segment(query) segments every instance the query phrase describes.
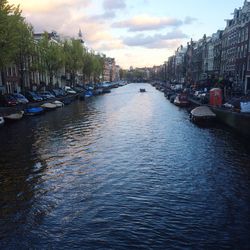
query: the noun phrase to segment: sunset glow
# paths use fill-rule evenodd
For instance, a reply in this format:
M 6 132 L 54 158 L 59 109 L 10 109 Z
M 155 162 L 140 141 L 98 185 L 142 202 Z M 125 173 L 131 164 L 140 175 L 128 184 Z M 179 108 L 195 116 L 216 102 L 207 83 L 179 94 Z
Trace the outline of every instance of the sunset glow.
M 194 0 L 188 1 L 154 0 L 139 0 L 137 1 L 127 0 L 45 0 L 41 1 L 33 0 L 10 0 L 9 2 L 16 5 L 20 4 L 20 8 L 29 23 L 33 25 L 35 31 L 40 32 L 45 30 L 49 32 L 54 30 L 63 35 L 68 36 L 75 37 L 81 28 L 86 45 L 90 48 L 106 54 L 108 56 L 115 57 L 117 63 L 124 68 L 129 68 L 129 66 L 140 67 L 158 65 L 162 64 L 181 44 L 184 45 L 192 38 L 196 40 L 202 37 L 205 32 L 208 36 L 214 32 L 225 27 L 225 19 L 231 18 L 231 14 L 235 8 L 242 6 L 244 0 L 222 0 L 212 4 L 211 0 L 204 0 L 198 1 Z

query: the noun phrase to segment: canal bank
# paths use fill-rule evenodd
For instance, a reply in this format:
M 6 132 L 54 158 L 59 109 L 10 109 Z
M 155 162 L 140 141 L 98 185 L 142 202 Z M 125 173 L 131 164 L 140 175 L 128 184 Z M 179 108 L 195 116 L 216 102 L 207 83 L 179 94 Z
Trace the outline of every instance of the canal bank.
M 73 101 L 74 100 L 78 99 L 79 95 L 80 94 L 73 94 L 62 97 L 54 98 L 53 99 L 36 102 L 30 102 L 26 104 L 19 104 L 15 106 L 9 107 L 0 107 L 0 116 L 4 116 L 12 114 L 14 114 L 17 112 L 22 111 L 28 108 L 37 107 L 39 107 L 45 103 L 57 101 L 65 102 L 69 103 Z
M 190 122 L 186 111 L 173 105 L 166 100 L 163 94 L 147 84 L 131 84 L 118 89 L 107 95 L 88 99 L 84 102 L 76 102 L 42 116 L 33 117 L 0 129 L 1 142 L 0 147 L 0 222 L 1 248 L 33 248 L 40 249 L 49 248 L 120 249 L 137 248 L 150 249 L 181 249 L 185 248 L 198 249 L 234 248 L 247 249 L 250 229 L 248 221 L 250 202 L 250 191 L 249 149 L 230 131 L 219 127 L 204 129 L 197 127 Z M 139 88 L 146 88 L 146 93 L 140 93 Z

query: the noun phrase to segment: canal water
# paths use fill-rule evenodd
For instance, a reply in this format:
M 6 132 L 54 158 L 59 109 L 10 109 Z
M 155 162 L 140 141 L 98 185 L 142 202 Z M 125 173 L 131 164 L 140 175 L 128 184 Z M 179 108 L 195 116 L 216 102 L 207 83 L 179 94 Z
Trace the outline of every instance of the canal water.
M 77 101 L 72 104 L 40 116 L 26 118 L 16 123 L 0 128 L 0 249 L 70 249 L 75 248 L 90 249 L 250 249 L 250 148 L 246 140 L 242 140 L 230 130 L 221 126 L 206 129 L 197 127 L 189 121 L 187 110 L 171 105 L 162 93 L 147 84 L 130 84 L 114 90 L 109 94 L 88 99 L 84 102 Z M 146 88 L 147 93 L 138 93 L 141 87 Z

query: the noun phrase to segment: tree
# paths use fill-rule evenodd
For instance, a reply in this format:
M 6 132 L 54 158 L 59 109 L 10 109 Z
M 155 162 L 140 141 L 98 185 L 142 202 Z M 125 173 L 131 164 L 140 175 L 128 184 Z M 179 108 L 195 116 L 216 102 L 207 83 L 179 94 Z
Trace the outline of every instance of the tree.
M 65 58 L 63 47 L 56 41 L 49 38 L 49 34 L 46 31 L 45 33 L 40 41 L 39 40 L 38 47 L 38 51 L 40 58 L 38 62 L 38 69 L 45 73 L 47 72 L 49 76 L 49 83 L 51 87 L 53 84 L 53 78 L 57 76 L 58 71 L 64 66 Z
M 93 54 L 92 55 L 92 74 L 94 81 L 95 82 L 99 81 L 100 76 L 103 72 L 104 61 L 102 57 L 98 54 L 97 55 Z
M 25 72 L 30 73 L 28 71 L 31 66 L 32 62 L 32 55 L 34 54 L 35 50 L 35 46 L 33 36 L 33 28 L 30 24 L 29 26 L 23 19 L 23 21 L 18 23 L 17 28 L 18 37 L 17 41 L 18 49 L 17 47 L 17 52 L 15 58 L 15 62 L 17 66 L 18 70 L 20 74 L 20 80 L 21 90 L 24 90 L 24 76 Z
M 102 76 L 104 64 L 104 59 L 102 55 L 98 54 L 97 55 L 92 51 L 88 52 L 86 52 L 84 56 L 84 61 L 83 72 L 84 76 L 86 76 L 89 82 L 92 78 L 94 81 L 94 82 L 98 82 L 100 79 L 101 74 Z
M 120 79 L 125 79 L 126 77 L 126 71 L 122 69 L 119 70 Z
M 82 69 L 84 77 L 86 78 L 87 76 L 87 80 L 90 81 L 92 73 L 93 65 L 92 67 L 93 60 L 92 62 L 92 57 L 91 53 L 87 52 L 86 54 L 85 52 L 84 59 L 84 64 Z
M 84 65 L 84 59 L 85 49 L 82 45 L 81 41 L 74 39 L 70 39 L 72 40 L 65 41 L 63 48 L 64 48 L 65 58 L 65 63 L 66 73 L 67 71 L 70 75 L 70 79 L 71 85 L 74 85 L 77 71 L 83 70 L 82 69 Z
M 17 27 L 19 23 L 22 23 L 24 19 L 21 15 L 21 10 L 20 12 L 19 6 L 10 5 L 7 0 L 1 0 L 0 3 L 0 68 L 3 82 L 4 80 L 4 76 L 3 71 L 4 67 L 14 61 L 15 57 L 18 52 L 18 43 L 19 35 L 20 35 L 17 31 Z

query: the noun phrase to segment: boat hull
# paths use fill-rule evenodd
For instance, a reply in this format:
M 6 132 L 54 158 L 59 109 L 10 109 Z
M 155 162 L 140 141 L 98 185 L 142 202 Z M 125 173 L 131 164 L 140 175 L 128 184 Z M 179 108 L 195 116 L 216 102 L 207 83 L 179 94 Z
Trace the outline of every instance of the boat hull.
M 54 104 L 58 107 L 63 107 L 64 105 L 64 103 L 60 101 L 54 101 Z
M 38 115 L 44 112 L 44 109 L 41 107 L 35 107 L 31 108 L 27 108 L 25 111 L 25 115 L 31 116 L 36 115 Z
M 216 117 L 216 114 L 213 112 L 212 112 L 210 108 L 206 106 L 201 106 L 194 108 L 190 113 L 190 120 L 194 123 L 201 126 L 209 126 L 213 125 Z
M 187 95 L 182 93 L 183 94 L 179 94 L 175 97 L 174 102 L 175 105 L 181 107 L 185 107 L 189 106 L 189 103 Z
M 188 102 L 174 101 L 174 103 L 176 106 L 183 107 L 188 107 L 189 106 L 189 102 Z
M 41 105 L 42 108 L 46 110 L 52 110 L 57 108 L 57 105 L 54 103 L 45 103 Z
M 250 137 L 250 113 L 243 113 L 225 109 L 223 108 L 211 107 L 212 111 L 216 114 L 217 119 L 221 122 L 229 126 L 241 134 L 246 135 L 246 136 Z
M 11 114 L 6 116 L 4 116 L 4 119 L 7 121 L 16 121 L 22 119 L 24 114 L 24 111 L 19 111 L 21 112 Z
M 3 126 L 5 122 L 3 117 L 0 116 L 0 126 Z

